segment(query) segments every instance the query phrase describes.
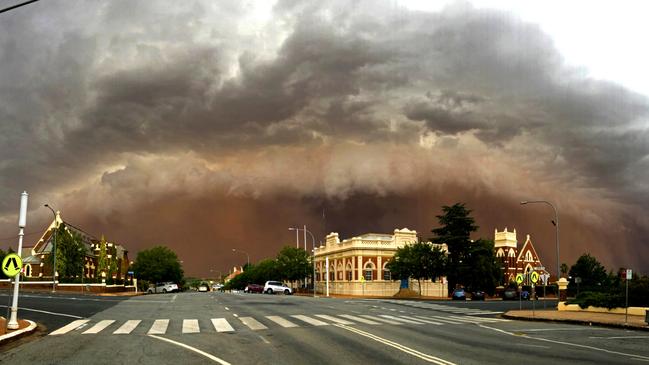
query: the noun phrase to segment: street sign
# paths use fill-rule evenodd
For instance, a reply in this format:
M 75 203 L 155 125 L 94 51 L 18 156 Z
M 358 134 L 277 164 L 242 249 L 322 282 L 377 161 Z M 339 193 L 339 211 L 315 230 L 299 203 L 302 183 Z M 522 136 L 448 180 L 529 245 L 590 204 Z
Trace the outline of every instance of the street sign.
M 516 283 L 520 285 L 524 280 L 524 275 L 522 274 L 517 274 L 516 277 Z
M 536 266 L 538 267 L 534 267 L 534 270 L 538 271 L 543 270 L 545 270 L 545 267 L 543 266 Z
M 547 282 L 550 276 L 549 274 L 545 273 L 543 274 L 541 274 L 540 277 L 543 283 L 543 285 L 547 285 Z
M 627 269 L 626 272 L 626 278 L 627 280 L 631 280 L 632 278 L 632 269 Z
M 363 275 L 361 275 L 360 280 L 361 282 L 365 282 L 365 279 Z
M 20 256 L 14 253 L 6 255 L 2 263 L 2 270 L 4 274 L 8 277 L 15 277 L 21 271 L 22 267 L 22 260 Z
M 539 278 L 539 273 L 535 271 L 534 270 L 531 274 L 530 278 L 532 282 L 534 284 L 538 282 Z

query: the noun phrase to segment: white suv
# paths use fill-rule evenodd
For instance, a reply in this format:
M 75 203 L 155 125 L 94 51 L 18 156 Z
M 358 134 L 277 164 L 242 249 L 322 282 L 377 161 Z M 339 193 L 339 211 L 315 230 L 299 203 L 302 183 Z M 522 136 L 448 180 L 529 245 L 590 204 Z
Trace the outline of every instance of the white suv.
M 153 286 L 149 287 L 147 291 L 149 294 L 158 293 L 178 292 L 179 290 L 177 284 L 170 282 L 164 282 L 162 283 L 157 283 Z
M 275 281 L 267 281 L 264 286 L 264 288 L 263 292 L 267 294 L 282 293 L 287 294 L 285 295 L 290 295 L 293 293 L 291 288 L 290 288 L 281 282 Z

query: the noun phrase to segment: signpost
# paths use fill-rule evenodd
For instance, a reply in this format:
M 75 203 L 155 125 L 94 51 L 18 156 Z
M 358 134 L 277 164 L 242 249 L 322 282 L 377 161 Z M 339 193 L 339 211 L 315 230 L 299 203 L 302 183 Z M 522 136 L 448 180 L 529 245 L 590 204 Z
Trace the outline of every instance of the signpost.
M 3 272 L 9 276 L 7 272 L 11 273 L 15 271 L 15 280 L 12 303 L 10 317 L 9 321 L 7 321 L 7 329 L 14 330 L 19 328 L 18 317 L 17 319 L 19 286 L 20 280 L 20 272 L 22 268 L 22 261 L 20 257 L 22 250 L 22 246 L 24 233 L 24 229 L 26 225 L 26 218 L 28 198 L 28 194 L 24 191 L 21 195 L 19 218 L 19 240 L 17 254 L 10 254 L 3 260 L 2 267 Z
M 547 282 L 550 276 L 548 273 L 544 273 L 540 275 L 543 285 L 543 294 L 544 302 L 543 300 L 544 308 L 545 310 L 546 306 L 546 290 Z
M 519 305 L 519 310 L 522 310 L 522 302 L 521 284 L 523 283 L 524 279 L 524 275 L 522 274 L 517 274 L 515 279 L 518 286 Z
M 627 268 L 626 273 L 625 287 L 626 285 L 625 293 L 626 291 L 625 298 L 625 324 L 627 323 L 628 317 L 628 281 L 632 279 L 632 270 Z

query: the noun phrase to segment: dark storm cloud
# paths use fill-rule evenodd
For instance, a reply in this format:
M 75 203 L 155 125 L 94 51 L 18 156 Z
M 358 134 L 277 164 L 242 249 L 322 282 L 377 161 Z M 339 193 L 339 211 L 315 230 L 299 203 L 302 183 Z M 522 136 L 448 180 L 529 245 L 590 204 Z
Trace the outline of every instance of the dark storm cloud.
M 616 84 L 584 78 L 580 71 L 566 66 L 550 39 L 540 28 L 502 12 L 476 9 L 461 3 L 436 13 L 412 12 L 384 2 L 279 2 L 266 23 L 253 25 L 246 3 L 193 1 L 164 4 L 149 2 L 74 2 L 64 9 L 53 1 L 39 3 L 0 21 L 0 218 L 14 211 L 16 191 L 26 189 L 43 200 L 83 195 L 73 206 L 82 211 L 93 206 L 106 207 L 96 220 L 109 219 L 116 210 L 135 212 L 140 204 L 151 206 L 163 197 L 206 194 L 274 200 L 280 194 L 341 199 L 362 195 L 410 197 L 423 186 L 447 186 L 471 192 L 489 202 L 504 191 L 527 196 L 552 192 L 544 183 L 582 197 L 588 189 L 612 204 L 640 205 L 649 203 L 649 145 L 648 140 L 649 100 Z M 641 222 L 625 235 L 635 237 Z M 159 217 L 150 212 L 148 226 Z M 567 192 L 565 206 L 572 206 Z

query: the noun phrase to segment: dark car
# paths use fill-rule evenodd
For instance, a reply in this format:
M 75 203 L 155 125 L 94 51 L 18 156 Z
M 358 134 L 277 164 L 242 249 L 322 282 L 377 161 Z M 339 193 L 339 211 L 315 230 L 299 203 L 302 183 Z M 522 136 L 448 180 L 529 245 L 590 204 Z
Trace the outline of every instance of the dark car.
M 466 300 L 466 294 L 464 289 L 455 289 L 452 294 L 452 299 L 455 300 Z
M 505 300 L 514 300 L 518 299 L 518 293 L 517 289 L 513 288 L 508 288 L 504 290 L 502 294 L 502 299 Z
M 478 291 L 474 291 L 471 296 L 471 300 L 478 301 L 484 301 L 485 299 L 485 293 L 484 291 L 476 290 Z
M 264 286 L 263 285 L 255 284 L 249 284 L 244 288 L 244 292 L 247 293 L 263 293 Z

